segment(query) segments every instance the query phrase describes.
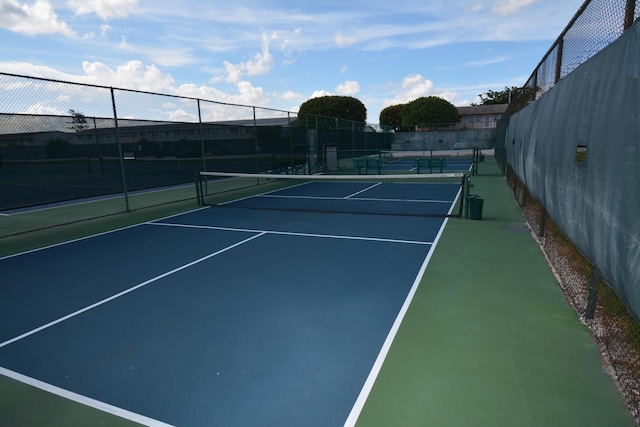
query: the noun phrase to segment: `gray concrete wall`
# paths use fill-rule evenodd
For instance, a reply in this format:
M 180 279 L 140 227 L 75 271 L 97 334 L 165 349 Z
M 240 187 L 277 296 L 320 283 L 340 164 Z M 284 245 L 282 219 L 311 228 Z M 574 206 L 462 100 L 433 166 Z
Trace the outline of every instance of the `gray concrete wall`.
M 415 150 L 419 151 L 423 150 L 462 149 L 470 149 L 475 147 L 484 148 L 494 148 L 494 141 L 495 129 L 466 129 L 462 130 L 448 130 L 417 132 L 398 132 L 394 134 L 394 141 L 392 144 L 392 150 Z

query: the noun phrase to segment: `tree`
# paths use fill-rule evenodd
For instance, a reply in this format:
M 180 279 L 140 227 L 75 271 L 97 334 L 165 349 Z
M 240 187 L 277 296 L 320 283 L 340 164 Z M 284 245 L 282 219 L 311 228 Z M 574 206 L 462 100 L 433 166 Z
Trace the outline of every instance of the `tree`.
M 87 122 L 87 118 L 80 112 L 76 111 L 70 108 L 68 111 L 71 117 L 71 121 L 68 126 L 75 132 L 80 132 L 90 127 Z
M 384 126 L 388 126 L 397 131 L 401 131 L 402 127 L 402 118 L 403 114 L 404 104 L 400 104 L 394 105 L 384 108 L 380 113 L 379 120 L 380 125 Z
M 511 88 L 505 87 L 505 90 L 501 91 L 497 91 L 489 90 L 483 94 L 479 94 L 481 100 L 481 104 L 472 103 L 471 106 L 482 105 L 507 104 L 513 99 L 519 96 L 523 89 L 513 86 Z
M 449 102 L 437 96 L 430 96 L 428 97 L 422 97 L 408 103 L 403 109 L 402 122 L 402 126 L 407 127 L 416 127 L 425 128 L 451 124 L 459 121 L 459 116 L 457 108 Z
M 311 116 L 323 116 L 322 127 L 331 127 L 331 123 L 335 120 L 327 120 L 327 118 L 335 118 L 358 122 L 366 123 L 366 108 L 362 102 L 355 98 L 347 96 L 324 96 L 309 99 L 302 104 L 299 109 L 298 115 L 301 127 L 307 125 L 307 120 L 311 120 Z M 313 127 L 316 123 L 314 117 Z M 311 126 L 311 122 L 307 126 Z

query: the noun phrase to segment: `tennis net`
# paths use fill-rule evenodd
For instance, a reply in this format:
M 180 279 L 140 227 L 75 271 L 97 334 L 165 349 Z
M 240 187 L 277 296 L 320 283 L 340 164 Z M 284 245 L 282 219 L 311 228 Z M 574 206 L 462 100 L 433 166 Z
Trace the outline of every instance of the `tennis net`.
M 398 171 L 407 171 L 407 173 L 462 173 L 471 172 L 474 165 L 475 157 L 475 151 L 471 149 L 469 150 L 438 150 L 416 151 L 381 151 L 379 156 L 384 165 L 383 169 L 392 173 L 398 173 Z
M 427 216 L 445 217 L 462 215 L 465 190 L 467 188 L 468 174 L 460 173 L 452 173 L 421 175 L 415 174 L 389 175 L 298 175 L 252 174 L 213 172 L 199 172 L 197 183 L 197 191 L 200 204 L 207 206 L 316 212 Z

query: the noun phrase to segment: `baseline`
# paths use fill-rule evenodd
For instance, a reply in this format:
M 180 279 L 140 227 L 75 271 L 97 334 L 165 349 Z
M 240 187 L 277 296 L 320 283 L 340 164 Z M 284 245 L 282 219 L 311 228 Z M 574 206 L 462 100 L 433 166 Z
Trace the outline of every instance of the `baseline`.
M 0 375 L 7 377 L 27 385 L 34 387 L 52 394 L 110 414 L 150 427 L 173 427 L 172 425 L 109 404 L 70 391 L 42 381 L 21 374 L 2 367 L 0 367 Z
M 90 235 L 45 246 L 21 252 L 0 257 L 0 261 L 7 259 L 12 258 L 31 253 L 45 250 L 85 240 L 91 239 L 97 237 L 114 233 L 121 231 L 138 227 L 147 223 L 142 222 L 140 223 L 134 224 Z M 167 216 L 156 220 L 157 221 L 165 220 L 203 210 L 208 209 L 208 207 L 201 207 L 186 212 L 182 212 Z

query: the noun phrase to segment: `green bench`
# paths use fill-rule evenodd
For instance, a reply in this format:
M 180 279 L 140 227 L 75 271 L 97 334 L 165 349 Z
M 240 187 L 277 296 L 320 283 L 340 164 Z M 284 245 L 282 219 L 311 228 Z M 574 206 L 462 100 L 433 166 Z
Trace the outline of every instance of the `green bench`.
M 414 166 L 419 174 L 421 170 L 428 169 L 429 173 L 433 173 L 433 169 L 439 170 L 440 173 L 442 173 L 447 164 L 447 158 L 415 158 L 414 161 Z
M 381 170 L 383 165 L 383 161 L 378 158 L 353 158 L 353 165 L 355 170 L 358 175 L 364 171 L 365 175 L 370 168 L 376 170 L 377 174 L 381 174 Z

